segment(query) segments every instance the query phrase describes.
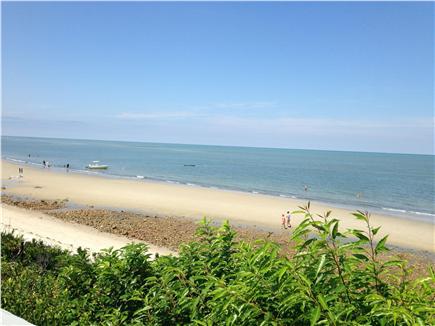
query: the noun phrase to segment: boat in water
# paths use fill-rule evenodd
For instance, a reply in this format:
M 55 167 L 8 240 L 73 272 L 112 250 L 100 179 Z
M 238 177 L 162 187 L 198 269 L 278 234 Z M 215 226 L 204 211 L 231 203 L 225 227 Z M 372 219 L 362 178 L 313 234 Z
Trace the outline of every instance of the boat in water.
M 89 169 L 97 169 L 104 170 L 108 169 L 109 166 L 108 165 L 100 164 L 99 165 L 99 161 L 93 161 L 92 163 L 87 165 L 86 168 Z

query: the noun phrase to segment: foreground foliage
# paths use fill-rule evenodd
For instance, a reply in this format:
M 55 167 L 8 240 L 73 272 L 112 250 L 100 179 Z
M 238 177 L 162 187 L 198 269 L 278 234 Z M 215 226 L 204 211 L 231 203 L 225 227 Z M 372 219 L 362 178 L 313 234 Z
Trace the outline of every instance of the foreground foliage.
M 50 248 L 37 241 L 26 242 L 10 233 L 2 233 L 2 308 L 38 325 L 69 324 L 77 325 L 98 324 L 121 325 L 179 325 L 183 324 L 214 325 L 421 325 L 435 325 L 435 272 L 431 269 L 427 278 L 410 281 L 408 277 L 411 272 L 402 260 L 379 260 L 379 254 L 386 250 L 387 237 L 374 241 L 379 229 L 371 226 L 369 214 L 358 212 L 353 215 L 365 225 L 365 230 L 339 230 L 339 220 L 330 217 L 330 213 L 315 217 L 309 213 L 309 205 L 299 212 L 306 217 L 294 231 L 292 237 L 296 244 L 296 254 L 290 259 L 279 256 L 279 246 L 269 242 L 251 244 L 234 242 L 235 233 L 226 222 L 217 229 L 204 220 L 197 231 L 200 240 L 182 246 L 178 257 L 160 257 L 151 262 L 146 245 L 133 244 L 118 250 L 108 250 L 91 257 L 86 251 L 80 250 L 74 255 L 56 248 Z

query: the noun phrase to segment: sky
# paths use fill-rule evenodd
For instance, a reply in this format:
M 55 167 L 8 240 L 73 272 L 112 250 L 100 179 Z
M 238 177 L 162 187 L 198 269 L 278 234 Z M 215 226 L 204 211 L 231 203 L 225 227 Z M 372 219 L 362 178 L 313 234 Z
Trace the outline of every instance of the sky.
M 434 108 L 433 103 L 434 79 L 434 3 L 420 3 L 351 2 L 333 3 L 300 2 L 250 3 L 221 3 L 73 2 L 2 2 L 2 134 L 27 136 L 246 146 L 434 154 Z

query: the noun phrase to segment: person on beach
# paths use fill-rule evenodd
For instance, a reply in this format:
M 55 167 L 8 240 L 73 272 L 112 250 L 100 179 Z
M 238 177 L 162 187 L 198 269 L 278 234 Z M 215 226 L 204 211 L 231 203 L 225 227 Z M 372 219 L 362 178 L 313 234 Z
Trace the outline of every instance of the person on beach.
M 291 216 L 290 211 L 287 211 L 287 217 L 286 215 L 287 223 L 287 227 L 290 228 L 291 228 Z
M 286 224 L 286 219 L 284 214 L 282 214 L 281 217 L 281 223 L 283 228 L 286 229 L 287 229 Z
M 44 169 L 46 166 L 46 162 L 47 161 L 43 160 L 43 165 Z
M 66 169 L 68 170 L 70 166 L 68 162 L 66 165 Z

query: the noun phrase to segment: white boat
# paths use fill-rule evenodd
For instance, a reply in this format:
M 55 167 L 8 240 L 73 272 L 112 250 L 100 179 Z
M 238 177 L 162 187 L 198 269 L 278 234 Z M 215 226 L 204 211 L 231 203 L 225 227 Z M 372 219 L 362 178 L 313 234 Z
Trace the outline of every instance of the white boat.
M 99 161 L 93 161 L 92 163 L 87 165 L 86 168 L 89 169 L 104 169 L 102 170 L 108 169 L 109 166 L 108 165 L 100 164 L 99 165 Z

